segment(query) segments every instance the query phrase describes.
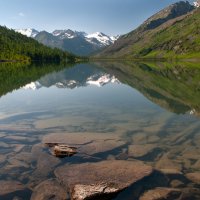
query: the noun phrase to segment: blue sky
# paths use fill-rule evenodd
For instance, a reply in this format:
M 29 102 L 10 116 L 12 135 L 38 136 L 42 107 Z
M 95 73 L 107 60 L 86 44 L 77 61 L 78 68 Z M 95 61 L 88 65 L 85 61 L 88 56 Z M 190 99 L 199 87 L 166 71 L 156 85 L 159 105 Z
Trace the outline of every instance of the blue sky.
M 88 32 L 89 33 L 100 31 L 110 35 L 116 35 L 126 33 L 132 30 L 153 14 L 168 5 L 178 1 L 176 0 L 0 0 L 0 5 L 1 9 L 0 16 L 0 25 L 5 25 L 10 28 L 34 28 L 41 31 L 42 30 L 52 31 L 56 29 L 69 29 Z

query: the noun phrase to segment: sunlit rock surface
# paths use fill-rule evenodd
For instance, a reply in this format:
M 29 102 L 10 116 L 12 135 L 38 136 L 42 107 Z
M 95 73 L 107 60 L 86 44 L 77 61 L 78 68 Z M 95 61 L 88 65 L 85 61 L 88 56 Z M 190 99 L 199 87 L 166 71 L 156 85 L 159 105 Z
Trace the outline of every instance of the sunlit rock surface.
M 153 171 L 152 167 L 146 165 L 139 161 L 122 161 L 112 160 L 110 161 L 103 161 L 95 163 L 88 163 L 78 164 L 66 165 L 59 167 L 55 170 L 55 174 L 59 181 L 63 183 L 71 192 L 71 198 L 74 200 L 83 200 L 87 197 L 93 197 L 101 195 L 117 193 L 133 184 L 142 179 L 150 175 Z

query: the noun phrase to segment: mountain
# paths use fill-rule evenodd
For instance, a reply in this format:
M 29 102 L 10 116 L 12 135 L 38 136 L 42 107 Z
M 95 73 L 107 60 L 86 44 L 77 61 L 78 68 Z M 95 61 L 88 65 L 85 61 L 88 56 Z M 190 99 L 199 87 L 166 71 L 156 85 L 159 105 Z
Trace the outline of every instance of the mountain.
M 35 90 L 39 89 L 43 87 L 47 87 L 48 88 L 54 86 L 58 88 L 68 88 L 72 89 L 80 87 L 85 87 L 89 85 L 93 85 L 99 87 L 101 87 L 107 84 L 111 83 L 115 83 L 119 84 L 120 83 L 118 79 L 114 76 L 103 71 L 99 69 L 95 66 L 90 66 L 82 64 L 81 65 L 77 65 L 72 68 L 65 69 L 59 72 L 55 73 L 49 74 L 34 82 L 29 83 L 24 86 L 23 85 L 23 89 L 28 89 Z
M 46 46 L 38 42 L 31 38 L 29 38 L 23 35 L 5 27 L 0 26 L 0 61 L 15 60 L 21 60 L 19 61 L 25 60 L 46 61 L 54 61 L 59 62 L 67 58 L 70 59 L 74 59 L 73 55 L 71 54 L 58 49 L 53 49 Z M 32 33 L 33 35 L 33 31 L 28 31 L 25 33 Z
M 56 30 L 51 33 L 44 31 L 40 32 L 34 29 L 16 29 L 16 31 L 21 33 L 22 34 L 35 39 L 41 43 L 48 46 L 53 47 L 59 48 L 73 53 L 74 54 L 83 56 L 87 56 L 94 53 L 99 51 L 112 44 L 118 39 L 118 36 L 113 36 L 111 37 L 103 33 L 99 32 L 94 33 L 92 34 L 88 34 L 84 32 L 74 31 L 69 29 L 65 30 Z
M 15 31 L 22 34 L 27 36 L 28 37 L 32 37 L 33 38 L 40 32 L 34 29 L 29 28 L 27 29 L 15 29 Z
M 129 59 L 141 57 L 150 58 L 169 58 L 173 57 L 175 58 L 196 57 L 194 56 L 200 57 L 200 48 L 199 44 L 200 38 L 199 30 L 200 18 L 200 9 L 192 5 L 186 1 L 181 1 L 167 7 L 154 15 L 148 19 L 140 26 L 136 29 L 129 33 L 120 37 L 115 43 L 107 48 L 97 55 L 97 57 L 127 58 Z
M 198 0 L 194 2 L 194 6 L 198 8 L 199 6 L 200 8 L 200 0 Z

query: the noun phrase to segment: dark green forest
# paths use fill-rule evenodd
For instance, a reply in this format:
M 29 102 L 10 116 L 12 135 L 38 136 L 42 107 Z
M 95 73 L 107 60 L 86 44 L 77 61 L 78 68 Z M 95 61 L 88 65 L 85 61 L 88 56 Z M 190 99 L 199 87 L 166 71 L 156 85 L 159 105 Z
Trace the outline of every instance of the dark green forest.
M 69 59 L 67 60 L 72 60 L 76 57 L 75 56 L 67 52 L 65 52 L 56 48 L 50 48 L 38 42 L 31 38 L 29 38 L 19 33 L 17 33 L 13 30 L 11 30 L 5 27 L 0 26 L 0 60 L 3 61 L 26 61 L 31 61 L 29 60 L 36 61 L 52 61 L 59 62 L 62 60 Z

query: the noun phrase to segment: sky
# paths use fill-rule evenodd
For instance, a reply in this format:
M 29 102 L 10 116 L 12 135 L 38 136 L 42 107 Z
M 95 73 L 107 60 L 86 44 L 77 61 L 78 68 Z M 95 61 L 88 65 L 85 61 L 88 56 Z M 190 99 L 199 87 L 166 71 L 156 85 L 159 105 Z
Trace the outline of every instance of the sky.
M 165 7 L 177 1 L 178 0 L 0 0 L 0 5 L 1 9 L 0 16 L 0 25 L 15 29 L 18 28 L 34 28 L 40 31 L 45 30 L 51 32 L 56 29 L 70 29 L 80 31 L 84 31 L 88 33 L 101 32 L 111 35 L 118 35 L 127 33 L 134 29 L 149 17 Z

